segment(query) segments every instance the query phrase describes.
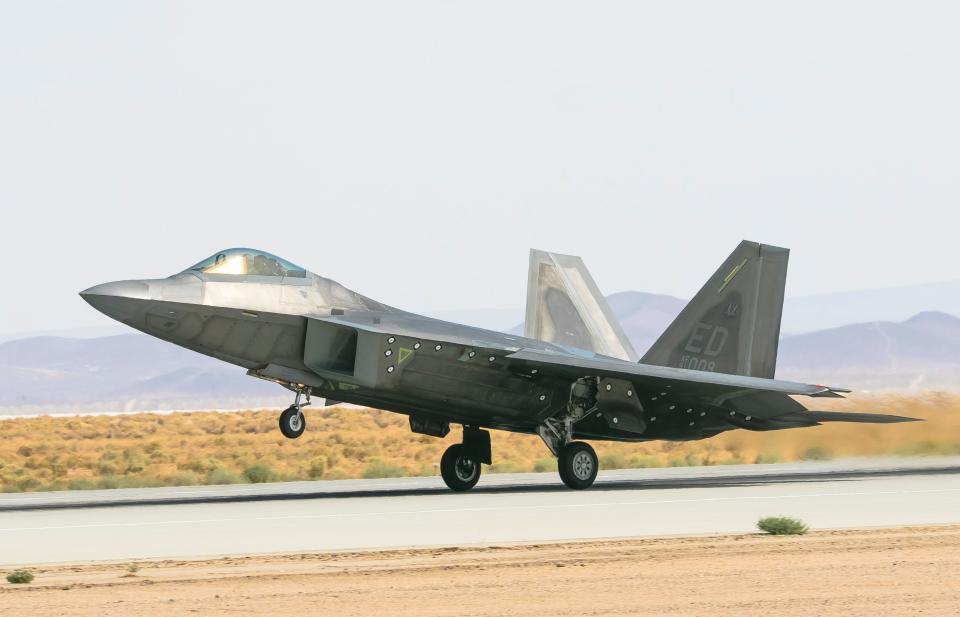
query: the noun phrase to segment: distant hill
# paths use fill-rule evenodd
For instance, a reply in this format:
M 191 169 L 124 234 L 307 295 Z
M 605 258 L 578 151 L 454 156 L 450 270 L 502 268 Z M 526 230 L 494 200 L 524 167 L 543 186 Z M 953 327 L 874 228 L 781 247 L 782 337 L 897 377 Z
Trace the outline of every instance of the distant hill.
M 685 306 L 687 301 L 673 296 L 629 291 L 616 293 L 606 297 L 611 308 L 637 352 L 640 356 L 648 349 Z
M 126 334 L 90 339 L 74 339 L 58 337 L 34 337 L 0 344 L 0 408 L 6 413 L 31 413 L 37 411 L 119 411 L 132 409 L 209 408 L 232 408 L 281 404 L 289 398 L 286 391 L 272 384 L 246 376 L 244 370 L 142 334 Z
M 937 283 L 850 292 L 823 294 L 788 298 L 785 303 L 783 318 L 782 332 L 795 334 L 827 329 L 857 323 L 886 321 L 899 322 L 924 311 L 939 311 L 953 315 L 960 315 L 960 280 Z
M 861 389 L 921 389 L 931 387 L 960 387 L 960 318 L 941 312 L 922 312 L 902 322 L 882 321 L 850 325 L 799 335 L 782 337 L 780 346 L 777 377 L 852 386 Z

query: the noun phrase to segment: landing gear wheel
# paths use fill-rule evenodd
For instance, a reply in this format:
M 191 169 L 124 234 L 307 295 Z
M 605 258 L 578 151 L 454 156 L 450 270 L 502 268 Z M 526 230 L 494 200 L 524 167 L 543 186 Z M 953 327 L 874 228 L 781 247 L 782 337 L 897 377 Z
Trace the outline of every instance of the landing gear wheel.
M 474 487 L 478 482 L 481 471 L 481 463 L 461 444 L 454 444 L 445 451 L 441 459 L 440 466 L 442 478 L 450 489 L 459 492 L 466 491 Z
M 587 443 L 574 441 L 563 446 L 558 457 L 558 468 L 559 474 L 564 484 L 570 488 L 578 490 L 589 488 L 596 478 L 599 468 L 598 458 L 593 448 Z
M 282 412 L 279 418 L 279 427 L 282 434 L 287 438 L 294 439 L 300 436 L 305 431 L 305 418 L 301 410 L 296 406 L 291 406 Z

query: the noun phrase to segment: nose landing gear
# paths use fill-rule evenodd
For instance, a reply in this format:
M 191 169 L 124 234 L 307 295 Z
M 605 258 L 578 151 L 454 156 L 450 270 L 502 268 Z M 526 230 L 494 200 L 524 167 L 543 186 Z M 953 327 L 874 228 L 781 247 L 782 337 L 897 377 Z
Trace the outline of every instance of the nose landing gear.
M 457 492 L 467 491 L 475 486 L 479 480 L 481 471 L 481 462 L 462 444 L 453 444 L 445 451 L 441 459 L 440 468 L 442 478 L 449 488 Z
M 304 432 L 306 424 L 304 416 L 302 412 L 303 407 L 310 405 L 311 388 L 307 388 L 297 389 L 294 404 L 287 408 L 280 414 L 279 421 L 279 427 L 282 434 L 289 439 L 294 439 L 300 436 Z M 305 395 L 306 401 L 301 403 L 301 395 Z
M 491 458 L 490 433 L 475 427 L 464 426 L 463 443 L 451 445 L 444 453 L 441 459 L 440 466 L 441 476 L 448 487 L 454 491 L 461 492 L 469 490 L 475 486 L 479 480 L 481 473 L 481 464 L 491 464 Z

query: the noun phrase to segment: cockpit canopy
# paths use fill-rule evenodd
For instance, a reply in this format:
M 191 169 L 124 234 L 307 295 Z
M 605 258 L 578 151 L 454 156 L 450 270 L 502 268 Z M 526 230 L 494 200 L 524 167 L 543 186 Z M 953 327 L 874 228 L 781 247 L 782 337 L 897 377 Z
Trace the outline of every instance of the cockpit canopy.
M 185 271 L 208 274 L 246 276 L 260 276 L 302 278 L 306 278 L 306 270 L 267 252 L 244 248 L 231 248 L 217 253 L 189 268 Z

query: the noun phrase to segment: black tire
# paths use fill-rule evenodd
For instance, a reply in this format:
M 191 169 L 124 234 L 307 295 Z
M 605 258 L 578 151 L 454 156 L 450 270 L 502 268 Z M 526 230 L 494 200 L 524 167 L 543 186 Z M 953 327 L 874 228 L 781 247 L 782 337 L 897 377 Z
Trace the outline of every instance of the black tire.
M 445 451 L 441 459 L 440 466 L 442 478 L 449 488 L 458 492 L 466 491 L 474 487 L 479 480 L 481 472 L 481 463 L 476 457 L 470 454 L 463 444 L 454 444 Z
M 574 441 L 562 447 L 558 460 L 558 472 L 565 485 L 572 489 L 581 490 L 588 488 L 594 483 L 599 469 L 599 460 L 594 450 L 588 443 Z
M 282 434 L 289 439 L 294 439 L 300 436 L 304 432 L 306 424 L 304 414 L 294 406 L 291 406 L 282 412 L 279 418 L 279 427 Z

